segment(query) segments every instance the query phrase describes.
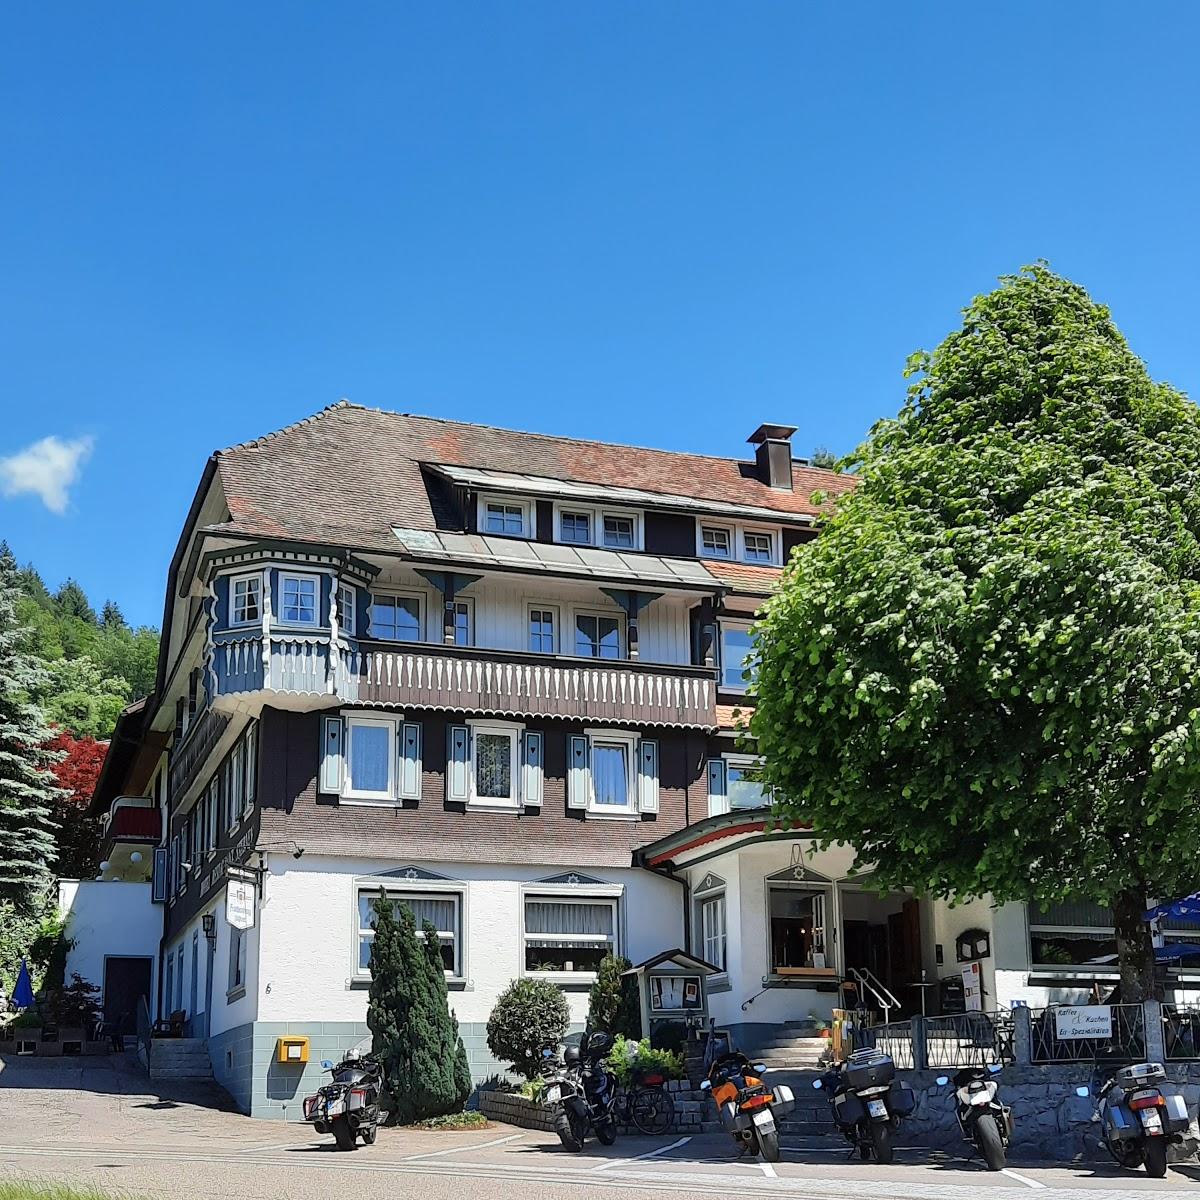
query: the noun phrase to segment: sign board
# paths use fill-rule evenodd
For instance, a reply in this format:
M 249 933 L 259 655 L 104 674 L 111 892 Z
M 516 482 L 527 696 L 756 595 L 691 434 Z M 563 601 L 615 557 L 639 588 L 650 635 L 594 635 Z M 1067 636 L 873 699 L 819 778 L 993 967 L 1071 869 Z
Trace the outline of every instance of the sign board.
M 1091 1005 L 1089 1006 L 1063 1006 L 1055 1008 L 1055 1031 L 1058 1040 L 1106 1039 L 1112 1038 L 1112 1008 L 1106 1005 Z
M 226 898 L 226 921 L 234 929 L 245 930 L 254 926 L 256 909 L 256 885 L 251 881 L 230 879 L 227 885 Z
M 983 1010 L 983 988 L 981 967 L 978 962 L 973 962 L 961 967 L 961 975 L 964 991 L 964 1001 L 965 1011 L 979 1012 Z
M 700 1008 L 702 999 L 700 976 L 684 975 L 651 974 L 649 978 L 651 1007 L 654 1012 L 665 1012 Z

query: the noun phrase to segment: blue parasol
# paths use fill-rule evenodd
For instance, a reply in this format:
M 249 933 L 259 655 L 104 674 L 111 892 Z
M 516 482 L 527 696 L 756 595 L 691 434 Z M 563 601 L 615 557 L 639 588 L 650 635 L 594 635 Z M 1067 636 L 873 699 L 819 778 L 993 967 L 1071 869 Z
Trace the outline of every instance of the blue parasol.
M 26 962 L 23 957 L 18 973 L 12 998 L 12 1002 L 19 1008 L 28 1008 L 34 1004 L 34 996 L 30 976 Z
M 1158 905 L 1148 910 L 1145 914 L 1145 920 L 1150 921 L 1160 920 L 1166 918 L 1180 920 L 1200 921 L 1200 891 L 1171 902 Z

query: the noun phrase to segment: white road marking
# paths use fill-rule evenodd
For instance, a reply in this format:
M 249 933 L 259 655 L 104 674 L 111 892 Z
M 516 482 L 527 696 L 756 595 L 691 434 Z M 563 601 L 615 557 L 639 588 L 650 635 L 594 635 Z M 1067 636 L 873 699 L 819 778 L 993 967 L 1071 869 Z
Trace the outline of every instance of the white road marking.
M 761 1161 L 757 1165 L 762 1170 L 763 1174 L 769 1178 L 777 1178 L 777 1174 L 771 1162 Z
M 1002 1168 L 1001 1173 L 1020 1182 L 1033 1189 L 1045 1190 L 1047 1185 L 1035 1180 L 1029 1178 L 1013 1170 L 1006 1168 Z
M 412 1155 L 403 1157 L 400 1161 L 405 1162 L 412 1162 L 431 1158 L 435 1158 L 487 1148 L 520 1140 L 524 1135 L 518 1134 L 474 1144 L 458 1146 L 443 1150 Z
M 631 1163 L 660 1156 L 686 1144 L 691 1141 L 691 1135 L 680 1138 L 669 1144 L 644 1153 L 627 1158 L 611 1160 L 590 1169 L 594 1172 L 607 1170 L 611 1168 L 627 1165 Z
M 307 1143 L 283 1143 L 274 1142 L 255 1145 L 239 1149 L 232 1150 L 231 1153 L 243 1155 L 266 1151 L 284 1151 L 292 1149 L 296 1145 L 309 1144 Z

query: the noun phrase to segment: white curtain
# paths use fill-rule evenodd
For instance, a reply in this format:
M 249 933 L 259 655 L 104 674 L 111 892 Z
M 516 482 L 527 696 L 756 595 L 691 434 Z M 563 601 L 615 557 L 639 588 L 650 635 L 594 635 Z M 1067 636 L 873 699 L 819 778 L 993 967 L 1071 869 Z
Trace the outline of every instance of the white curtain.
M 525 933 L 543 946 L 555 945 L 568 946 L 577 944 L 571 936 L 604 939 L 611 942 L 613 935 L 613 905 L 606 903 L 591 903 L 527 900 L 525 907 Z
M 389 784 L 390 735 L 387 728 L 380 725 L 365 725 L 350 723 L 350 750 L 351 784 L 354 791 L 371 792 L 387 792 Z
M 595 804 L 622 807 L 628 806 L 627 747 L 601 744 L 594 746 L 592 754 L 592 774 Z

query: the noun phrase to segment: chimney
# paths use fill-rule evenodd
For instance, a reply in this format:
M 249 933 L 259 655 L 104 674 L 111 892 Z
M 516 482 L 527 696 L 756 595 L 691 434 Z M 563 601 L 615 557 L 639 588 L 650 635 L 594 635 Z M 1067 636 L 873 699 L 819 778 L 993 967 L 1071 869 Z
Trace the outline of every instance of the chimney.
M 790 440 L 797 427 L 775 424 L 761 424 L 748 439 L 749 443 L 756 446 L 757 477 L 770 487 L 791 491 L 793 487 L 792 470 L 792 457 Z

